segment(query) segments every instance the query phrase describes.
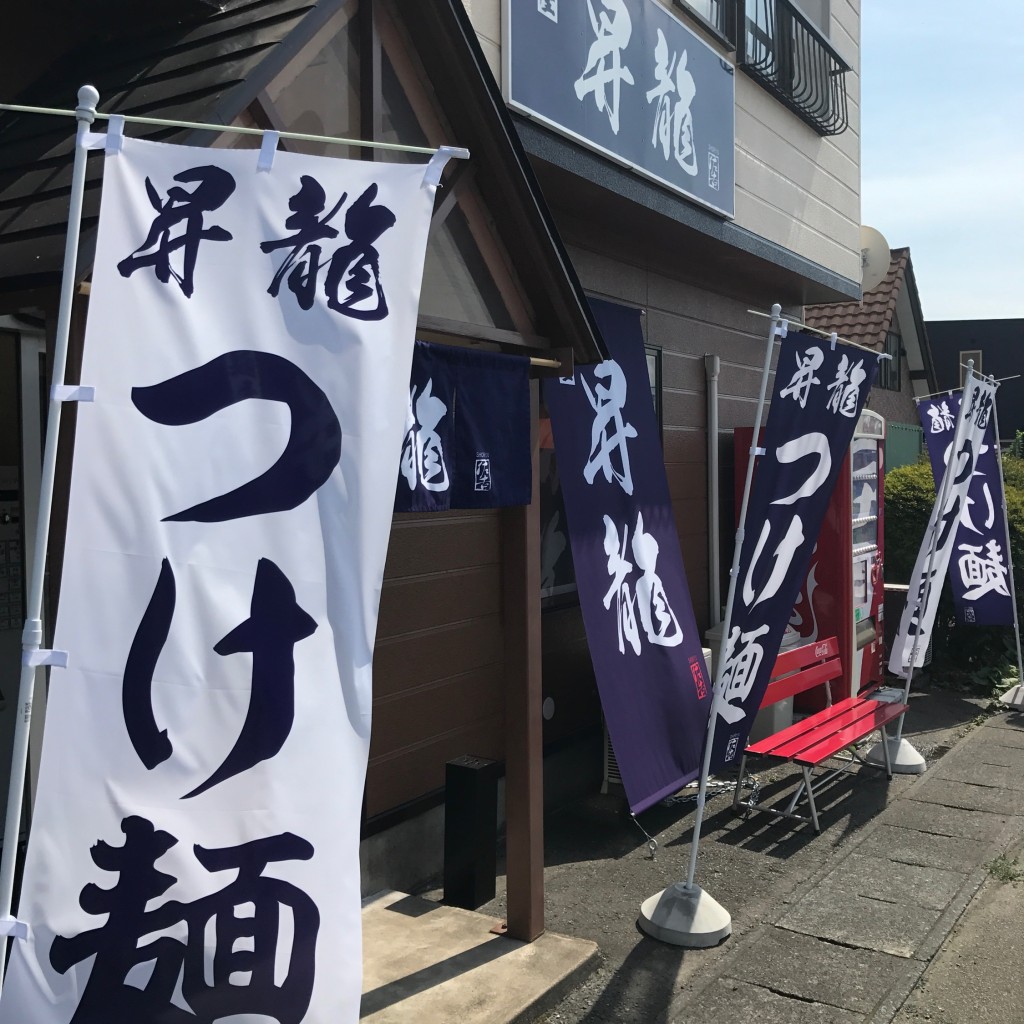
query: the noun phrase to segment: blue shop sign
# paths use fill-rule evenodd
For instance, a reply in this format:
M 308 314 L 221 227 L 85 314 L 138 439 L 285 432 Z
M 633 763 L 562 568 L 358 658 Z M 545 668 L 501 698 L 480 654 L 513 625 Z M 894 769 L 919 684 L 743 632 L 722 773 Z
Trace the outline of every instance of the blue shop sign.
M 734 67 L 655 0 L 504 0 L 504 84 L 506 98 L 512 108 L 728 217 L 734 216 Z

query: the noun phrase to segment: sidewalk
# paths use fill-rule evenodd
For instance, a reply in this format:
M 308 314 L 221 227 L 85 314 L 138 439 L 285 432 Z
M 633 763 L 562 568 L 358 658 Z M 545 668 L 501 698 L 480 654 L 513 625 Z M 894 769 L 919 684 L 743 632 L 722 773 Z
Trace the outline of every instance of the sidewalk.
M 545 845 L 547 935 L 528 948 L 487 931 L 504 914 L 501 896 L 477 915 L 438 906 L 439 891 L 407 905 L 421 916 L 406 919 L 401 941 L 377 929 L 382 908 L 364 910 L 367 976 L 363 1019 L 379 1024 L 457 1021 L 461 1024 L 543 1021 L 549 1024 L 723 1024 L 750 1018 L 766 1024 L 887 1024 L 1024 1022 L 1024 1009 L 1015 997 L 1021 966 L 1024 890 L 990 875 L 990 864 L 1024 842 L 1024 715 L 1000 714 L 975 727 L 976 705 L 938 690 L 913 696 L 907 735 L 929 762 L 924 775 L 895 777 L 889 785 L 877 771 L 840 779 L 821 796 L 822 834 L 762 815 L 736 819 L 725 796 L 709 800 L 697 880 L 733 915 L 733 937 L 714 950 L 681 950 L 639 934 L 635 922 L 640 901 L 682 876 L 689 848 L 693 803 L 654 808 L 640 822 L 660 843 L 654 862 L 646 854 L 646 840 L 616 798 L 596 796 L 549 818 Z M 762 800 L 770 802 L 787 779 L 771 777 Z M 1013 865 L 1004 859 L 1002 876 L 1012 877 Z M 438 915 L 449 918 L 447 938 Z

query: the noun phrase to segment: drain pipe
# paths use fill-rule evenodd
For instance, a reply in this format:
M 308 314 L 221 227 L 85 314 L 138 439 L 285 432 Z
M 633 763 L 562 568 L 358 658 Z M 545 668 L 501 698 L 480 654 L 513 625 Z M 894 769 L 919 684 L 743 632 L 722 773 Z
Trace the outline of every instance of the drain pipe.
M 705 354 L 705 365 L 707 384 L 707 453 L 708 475 L 708 546 L 710 625 L 717 626 L 721 619 L 719 516 L 719 429 L 718 383 L 721 365 L 720 356 Z

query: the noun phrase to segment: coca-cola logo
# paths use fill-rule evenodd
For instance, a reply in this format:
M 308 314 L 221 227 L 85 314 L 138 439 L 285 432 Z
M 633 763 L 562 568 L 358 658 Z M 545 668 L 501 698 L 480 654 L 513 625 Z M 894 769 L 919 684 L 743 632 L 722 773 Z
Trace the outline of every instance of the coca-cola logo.
M 822 658 L 829 654 L 829 645 L 826 643 L 822 643 L 815 646 L 815 657 Z

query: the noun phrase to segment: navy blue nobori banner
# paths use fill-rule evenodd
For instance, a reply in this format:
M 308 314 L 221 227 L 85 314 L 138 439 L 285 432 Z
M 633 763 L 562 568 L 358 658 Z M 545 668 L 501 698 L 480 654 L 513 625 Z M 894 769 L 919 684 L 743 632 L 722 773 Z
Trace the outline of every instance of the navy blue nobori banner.
M 957 621 L 962 624 L 983 625 L 1013 625 L 1014 616 L 1009 579 L 1011 569 L 1006 542 L 1006 531 L 994 418 L 989 417 L 955 538 L 950 571 L 950 576 Z M 937 397 L 919 402 L 919 414 L 926 439 L 936 490 L 941 486 L 949 451 L 954 439 L 955 425 L 962 398 L 961 391 Z
M 428 512 L 459 508 L 484 508 L 530 503 L 532 495 L 531 431 L 528 358 L 416 341 L 410 378 L 409 402 L 394 509 L 398 512 Z
M 733 762 L 742 752 L 772 672 L 789 618 L 799 595 L 834 487 L 877 370 L 878 356 L 864 350 L 793 331 L 781 342 L 771 403 L 764 432 L 763 445 L 748 504 L 732 614 L 724 647 L 714 710 L 719 715 L 711 764 L 712 773 Z
M 544 397 L 551 419 L 581 607 L 605 717 L 631 810 L 639 813 L 698 776 L 710 702 L 710 688 L 681 556 L 650 389 L 639 311 L 597 300 L 590 301 L 611 358 L 596 366 L 580 367 L 573 378 L 544 380 Z

